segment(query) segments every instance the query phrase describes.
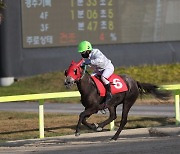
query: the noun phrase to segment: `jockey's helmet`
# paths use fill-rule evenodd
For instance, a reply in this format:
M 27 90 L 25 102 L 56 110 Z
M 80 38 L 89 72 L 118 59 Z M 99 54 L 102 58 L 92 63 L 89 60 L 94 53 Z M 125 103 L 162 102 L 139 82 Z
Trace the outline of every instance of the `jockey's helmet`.
M 90 42 L 87 41 L 83 41 L 79 43 L 78 48 L 78 52 L 81 53 L 85 51 L 92 50 L 92 46 Z

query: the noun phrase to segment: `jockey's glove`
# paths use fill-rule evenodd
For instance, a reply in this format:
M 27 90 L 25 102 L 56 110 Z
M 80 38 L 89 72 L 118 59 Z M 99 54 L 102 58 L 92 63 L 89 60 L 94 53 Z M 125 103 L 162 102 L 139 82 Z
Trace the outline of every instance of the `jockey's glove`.
M 91 63 L 92 62 L 88 59 L 87 58 L 83 64 L 84 65 L 90 65 Z

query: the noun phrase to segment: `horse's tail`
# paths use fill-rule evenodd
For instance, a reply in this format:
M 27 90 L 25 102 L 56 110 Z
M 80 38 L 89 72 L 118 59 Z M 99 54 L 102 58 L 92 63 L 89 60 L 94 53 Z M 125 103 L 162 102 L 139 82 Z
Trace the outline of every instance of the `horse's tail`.
M 164 100 L 168 100 L 171 96 L 171 92 L 166 90 L 160 90 L 158 86 L 153 84 L 147 83 L 141 83 L 137 81 L 137 83 L 141 97 L 143 94 L 150 94 L 154 96 L 159 99 Z

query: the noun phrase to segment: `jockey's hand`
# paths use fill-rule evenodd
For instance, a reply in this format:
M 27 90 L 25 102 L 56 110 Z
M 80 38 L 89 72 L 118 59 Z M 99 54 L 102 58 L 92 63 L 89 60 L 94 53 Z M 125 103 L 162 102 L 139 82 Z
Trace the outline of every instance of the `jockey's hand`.
M 84 61 L 83 65 L 90 65 L 91 63 L 92 62 L 88 59 Z

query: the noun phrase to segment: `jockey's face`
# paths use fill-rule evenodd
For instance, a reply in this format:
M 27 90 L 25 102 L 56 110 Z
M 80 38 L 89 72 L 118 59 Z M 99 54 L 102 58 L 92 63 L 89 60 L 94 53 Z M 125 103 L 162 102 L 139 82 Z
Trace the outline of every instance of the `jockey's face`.
M 89 50 L 82 52 L 81 55 L 83 58 L 89 58 L 89 55 L 91 51 Z

